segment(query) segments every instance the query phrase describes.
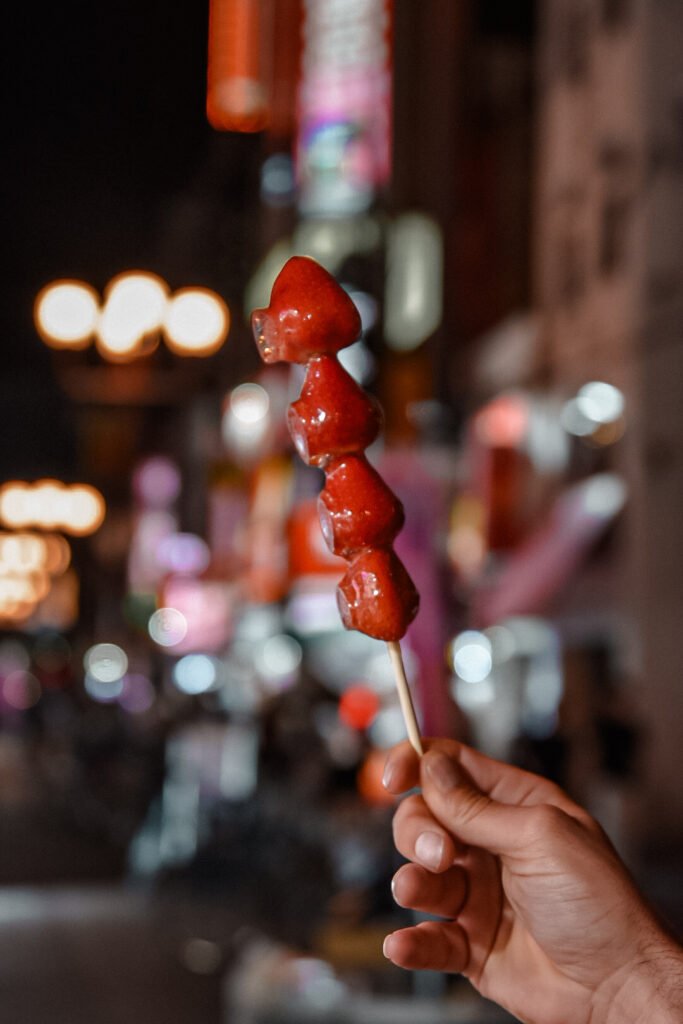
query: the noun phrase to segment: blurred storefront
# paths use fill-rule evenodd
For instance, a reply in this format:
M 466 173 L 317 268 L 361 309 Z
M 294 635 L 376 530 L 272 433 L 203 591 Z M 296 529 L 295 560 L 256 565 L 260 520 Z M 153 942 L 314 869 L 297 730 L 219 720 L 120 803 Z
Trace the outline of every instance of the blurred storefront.
M 290 254 L 311 254 L 337 277 L 361 311 L 362 336 L 342 357 L 348 372 L 383 403 L 385 430 L 368 455 L 404 504 L 407 523 L 395 546 L 421 593 L 421 611 L 402 646 L 424 733 L 455 736 L 558 781 L 599 818 L 671 926 L 680 929 L 681 798 L 677 786 L 681 723 L 676 650 L 681 594 L 679 418 L 681 253 L 680 102 L 673 71 L 683 43 L 683 20 L 675 5 L 645 0 L 549 0 L 541 4 L 414 3 L 410 0 L 212 0 L 201 30 L 208 54 L 204 149 L 184 187 L 176 186 L 136 277 L 113 263 L 26 268 L 38 319 L 30 333 L 72 423 L 72 455 L 7 456 L 0 488 L 0 825 L 0 926 L 29 931 L 43 923 L 74 949 L 85 979 L 89 954 L 77 920 L 88 920 L 110 954 L 92 968 L 124 985 L 130 953 L 136 961 L 129 1019 L 155 1020 L 146 985 L 179 993 L 157 1006 L 166 1020 L 274 1024 L 292 1021 L 487 1021 L 509 1020 L 456 977 L 402 974 L 381 956 L 382 937 L 412 917 L 391 900 L 393 808 L 380 783 L 385 751 L 406 734 L 384 644 L 341 627 L 334 593 L 344 566 L 323 544 L 315 509 L 323 473 L 297 460 L 286 427 L 286 410 L 303 383 L 300 366 L 261 366 L 247 323 Z M 39 1020 L 42 981 L 27 1016 L 22 967 L 12 995 L 13 1020 Z M 58 986 L 53 1020 L 80 1021 L 70 993 Z

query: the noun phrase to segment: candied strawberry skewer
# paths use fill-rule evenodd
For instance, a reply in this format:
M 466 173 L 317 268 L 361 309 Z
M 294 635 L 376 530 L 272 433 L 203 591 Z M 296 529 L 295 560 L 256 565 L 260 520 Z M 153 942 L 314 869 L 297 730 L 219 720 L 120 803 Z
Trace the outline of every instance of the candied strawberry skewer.
M 406 677 L 399 642 L 418 610 L 419 597 L 407 571 L 391 546 L 404 523 L 403 505 L 365 458 L 364 451 L 380 433 L 383 412 L 377 401 L 364 391 L 339 363 L 335 353 L 357 340 L 361 327 L 360 316 L 349 296 L 323 267 L 308 257 L 292 257 L 285 265 L 273 285 L 270 306 L 252 313 L 252 329 L 262 358 L 268 363 L 282 361 L 306 364 L 307 368 L 301 395 L 288 409 L 288 427 L 298 453 L 305 463 L 323 468 L 327 478 L 318 503 L 322 533 L 330 549 L 350 563 L 336 593 L 343 625 L 387 642 L 409 738 L 419 755 L 422 751 L 420 735 Z

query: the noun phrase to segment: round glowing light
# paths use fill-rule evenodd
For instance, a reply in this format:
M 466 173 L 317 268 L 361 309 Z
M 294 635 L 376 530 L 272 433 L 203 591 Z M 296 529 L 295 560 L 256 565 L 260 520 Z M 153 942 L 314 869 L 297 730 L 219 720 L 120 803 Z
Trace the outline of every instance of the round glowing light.
M 58 576 L 64 573 L 70 564 L 71 558 L 71 550 L 69 545 L 65 538 L 57 534 L 47 534 L 42 538 L 45 545 L 46 555 L 44 569 L 52 576 Z
M 200 288 L 184 288 L 176 292 L 168 303 L 164 322 L 167 344 L 171 350 L 181 355 L 208 356 L 219 349 L 227 336 L 230 321 L 228 307 L 217 294 L 208 289 Z
M 292 685 L 296 680 L 302 659 L 302 648 L 300 643 L 293 637 L 286 634 L 279 634 L 268 638 L 254 651 L 254 660 L 255 666 L 266 686 L 275 690 L 282 690 Z
M 123 689 L 123 679 L 121 678 L 106 680 L 99 679 L 88 672 L 85 676 L 84 681 L 84 687 L 89 696 L 93 699 L 101 703 L 110 703 L 116 701 L 122 693 Z
M 488 403 L 475 417 L 475 427 L 476 433 L 481 442 L 492 447 L 515 447 L 521 443 L 525 436 L 529 425 L 529 402 L 521 395 L 512 393 L 499 396 Z
M 154 612 L 149 620 L 148 627 L 149 634 L 153 641 L 163 647 L 172 647 L 180 643 L 187 636 L 188 624 L 184 615 L 176 609 L 171 607 L 163 607 Z
M 151 708 L 155 699 L 155 690 L 150 680 L 141 673 L 130 673 L 123 678 L 121 692 L 118 699 L 121 706 L 127 711 L 134 714 L 142 714 Z
M 217 668 L 215 660 L 207 655 L 197 654 L 191 654 L 183 657 L 175 665 L 173 671 L 173 680 L 178 689 L 182 692 L 189 695 L 196 695 L 204 693 L 214 688 L 217 680 Z
M 625 404 L 624 394 L 618 389 L 609 383 L 594 381 L 586 384 L 580 389 L 576 397 L 577 407 L 581 413 L 595 424 L 602 424 L 613 423 L 623 415 Z
M 252 426 L 261 422 L 268 416 L 270 401 L 268 393 L 261 385 L 254 383 L 244 383 L 235 388 L 231 393 L 229 405 L 231 413 L 240 424 L 246 427 Z
M 48 529 L 53 529 L 64 524 L 69 514 L 70 497 L 68 488 L 61 481 L 50 479 L 43 479 L 36 482 L 33 486 L 28 500 L 32 522 Z
M 111 281 L 105 294 L 105 303 L 97 328 L 98 341 L 101 352 L 107 358 L 121 359 L 134 355 L 144 338 L 160 329 L 165 315 L 169 292 L 168 285 L 156 275 L 145 272 L 128 272 L 117 276 Z
M 104 519 L 106 508 L 104 498 L 95 488 L 89 485 L 76 485 L 69 489 L 67 508 L 64 515 L 63 524 L 72 535 L 79 536 L 88 535 L 96 531 L 101 525 Z
M 0 490 L 0 516 L 7 525 L 13 527 L 23 526 L 29 521 L 30 489 L 27 484 L 17 481 L 13 481 L 5 484 Z
M 174 533 L 166 537 L 162 538 L 157 547 L 156 560 L 158 566 L 166 572 L 181 575 L 199 575 L 208 567 L 210 560 L 210 552 L 207 544 L 201 537 L 190 533 Z
M 598 518 L 610 519 L 620 512 L 627 500 L 627 488 L 623 479 L 615 474 L 598 474 L 586 481 L 583 487 L 583 504 L 586 512 Z
M 95 645 L 88 650 L 84 657 L 84 667 L 89 676 L 102 683 L 110 683 L 121 679 L 126 673 L 128 666 L 128 658 L 124 650 L 116 644 L 108 643 L 101 643 Z
M 42 537 L 27 533 L 0 534 L 0 571 L 7 572 L 28 573 L 38 571 L 46 567 L 47 557 L 47 545 Z
M 285 206 L 292 202 L 296 189 L 294 168 L 291 155 L 283 153 L 274 153 L 265 160 L 261 169 L 261 193 L 265 202 L 276 207 Z
M 133 490 L 137 498 L 144 506 L 152 508 L 164 508 L 172 504 L 180 494 L 181 486 L 181 477 L 180 472 L 174 461 L 165 456 L 159 455 L 150 457 L 138 465 L 133 475 Z
M 339 703 L 339 717 L 348 726 L 360 731 L 368 728 L 376 716 L 380 706 L 380 702 L 377 694 L 366 686 L 356 685 L 348 688 L 342 696 Z
M 453 667 L 459 678 L 468 683 L 480 683 L 490 675 L 493 663 L 491 642 L 485 634 L 477 631 L 467 630 L 457 636 L 453 642 L 451 649 L 451 655 Z
M 4 680 L 2 687 L 2 696 L 7 705 L 17 710 L 27 710 L 36 705 L 41 697 L 41 686 L 37 678 L 29 672 L 18 670 L 9 674 Z
M 52 347 L 78 349 L 87 345 L 95 330 L 99 313 L 99 299 L 95 290 L 84 282 L 72 280 L 64 280 L 51 283 L 41 290 L 36 299 L 34 307 L 34 317 L 36 328 L 45 342 Z
M 16 603 L 22 604 L 27 602 L 34 603 L 38 600 L 34 583 L 30 576 L 15 574 L 8 574 L 0 576 L 0 602 L 6 606 L 10 606 Z
M 270 407 L 270 396 L 264 387 L 255 383 L 244 383 L 233 389 L 226 404 L 221 424 L 221 430 L 224 443 L 236 458 L 252 458 L 260 453 L 264 442 L 268 436 L 271 424 Z
M 35 525 L 45 529 L 61 529 L 79 536 L 91 533 L 101 525 L 105 512 L 104 499 L 96 489 L 87 485 L 77 485 L 67 486 L 58 480 L 44 479 L 31 484 L 17 483 L 6 484 L 0 491 L 0 516 L 9 526 L 18 527 Z

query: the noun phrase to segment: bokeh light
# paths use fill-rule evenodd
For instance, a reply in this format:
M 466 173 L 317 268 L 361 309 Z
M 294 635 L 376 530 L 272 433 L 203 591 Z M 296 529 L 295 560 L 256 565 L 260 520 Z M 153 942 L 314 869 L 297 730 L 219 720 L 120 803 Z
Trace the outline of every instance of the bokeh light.
M 73 280 L 59 280 L 51 283 L 41 290 L 36 299 L 34 306 L 34 321 L 39 334 L 49 346 L 56 348 L 78 349 L 87 346 L 96 328 L 99 314 L 99 297 L 92 287 L 84 282 Z
M 207 543 L 200 537 L 191 533 L 173 533 L 160 540 L 157 546 L 156 559 L 159 568 L 168 573 L 183 575 L 199 575 L 208 567 L 210 560 L 210 553 Z
M 122 694 L 124 685 L 122 678 L 104 680 L 96 677 L 88 672 L 84 678 L 84 688 L 87 694 L 94 700 L 101 703 L 111 703 L 117 700 Z
M 198 695 L 214 688 L 217 680 L 217 664 L 214 658 L 202 654 L 188 654 L 179 660 L 173 668 L 173 681 L 179 690 L 188 695 Z
M 380 702 L 376 693 L 368 687 L 363 685 L 356 685 L 348 688 L 341 698 L 339 704 L 339 716 L 344 723 L 352 728 L 359 730 L 364 730 L 368 728 L 376 716 L 380 706 Z
M 17 670 L 6 676 L 2 684 L 2 696 L 6 704 L 16 710 L 27 710 L 36 705 L 40 699 L 42 691 L 40 683 L 34 675 L 27 671 Z
M 177 291 L 170 300 L 166 308 L 164 323 L 167 344 L 171 350 L 181 355 L 207 356 L 218 350 L 227 336 L 230 320 L 228 308 L 221 298 L 213 291 L 203 288 L 184 288 Z
M 149 619 L 148 630 L 150 636 L 154 642 L 163 647 L 172 647 L 182 642 L 187 634 L 188 628 L 187 620 L 181 612 L 172 607 L 162 607 L 155 611 Z
M 128 658 L 126 652 L 118 645 L 111 643 L 99 643 L 89 648 L 84 657 L 84 667 L 87 673 L 92 679 L 102 683 L 111 683 L 122 679 L 128 669 Z
M 142 505 L 149 508 L 165 508 L 171 505 L 179 496 L 182 482 L 180 472 L 175 462 L 167 456 L 157 455 L 146 459 L 136 467 L 133 477 L 133 492 Z
M 34 534 L 17 532 L 19 533 L 0 533 L 0 573 L 4 574 L 8 572 L 27 573 L 47 568 L 48 554 L 47 545 L 42 537 Z
M 0 489 L 0 517 L 7 526 L 17 529 L 24 527 L 38 527 L 49 530 L 59 529 L 77 536 L 89 535 L 97 530 L 104 520 L 106 509 L 104 498 L 95 488 L 85 484 L 67 485 L 57 480 L 43 479 L 31 484 L 20 481 L 7 482 Z M 62 548 L 62 559 L 67 554 Z
M 70 534 L 77 536 L 83 536 L 95 532 L 103 522 L 106 509 L 103 497 L 95 488 L 88 485 L 75 485 L 70 489 L 67 515 L 63 524 Z
M 257 383 L 247 382 L 238 386 L 231 391 L 225 406 L 221 426 L 222 437 L 227 448 L 237 456 L 246 456 L 259 453 L 264 440 L 268 435 L 271 423 L 270 406 L 270 396 L 264 387 Z
M 278 634 L 267 639 L 254 651 L 254 664 L 266 688 L 276 691 L 283 690 L 294 684 L 298 676 L 303 654 L 301 644 L 293 637 L 287 634 Z
M 622 436 L 625 426 L 625 398 L 623 392 L 613 385 L 602 381 L 591 381 L 581 387 L 575 397 L 566 402 L 561 413 L 561 423 L 567 433 L 579 438 L 587 439 L 599 445 L 610 445 Z
M 150 680 L 143 673 L 127 673 L 122 680 L 122 685 L 118 700 L 123 709 L 133 714 L 142 714 L 151 708 L 156 696 L 154 687 Z
M 69 566 L 71 559 L 71 549 L 65 538 L 58 534 L 47 534 L 42 537 L 45 547 L 45 560 L 44 569 L 52 576 L 58 576 L 64 573 Z
M 97 328 L 98 346 L 104 358 L 118 360 L 128 358 L 134 355 L 146 337 L 160 330 L 164 317 L 169 293 L 168 285 L 158 276 L 150 273 L 137 271 L 120 274 L 110 282 L 105 293 L 105 301 Z
M 467 683 L 480 683 L 490 675 L 493 663 L 491 642 L 485 634 L 474 630 L 467 630 L 458 635 L 452 643 L 450 654 L 454 670 L 460 679 Z

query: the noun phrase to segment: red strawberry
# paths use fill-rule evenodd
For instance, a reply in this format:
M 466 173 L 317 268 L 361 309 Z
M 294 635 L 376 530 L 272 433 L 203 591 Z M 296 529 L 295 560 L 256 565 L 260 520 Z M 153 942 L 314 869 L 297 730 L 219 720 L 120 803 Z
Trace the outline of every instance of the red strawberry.
M 351 344 L 359 337 L 361 329 L 360 315 L 352 301 L 344 290 L 328 272 L 313 259 L 303 256 L 294 256 L 284 265 L 273 285 L 269 307 L 254 310 L 251 318 L 252 328 L 262 359 L 268 363 L 282 361 L 306 363 L 312 356 L 325 353 L 332 354 Z
M 300 397 L 288 409 L 288 428 L 298 452 L 304 462 L 311 465 L 324 465 L 330 458 L 364 450 L 374 441 L 378 434 L 382 423 L 382 411 L 377 401 L 364 391 L 344 369 L 334 356 L 324 355 L 310 360 Z
M 403 505 L 363 455 L 348 455 L 331 463 L 326 469 L 326 483 L 318 498 L 318 511 L 322 533 L 332 553 L 345 557 L 366 547 L 389 547 L 404 524 Z
M 337 600 L 343 624 L 347 629 L 355 629 L 379 640 L 396 641 L 402 637 L 417 613 L 419 602 L 419 596 L 411 579 L 402 563 L 390 548 L 366 549 L 353 560 L 337 589 Z

